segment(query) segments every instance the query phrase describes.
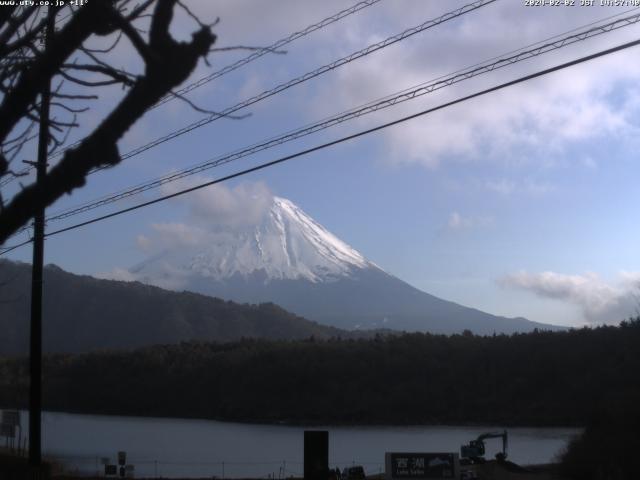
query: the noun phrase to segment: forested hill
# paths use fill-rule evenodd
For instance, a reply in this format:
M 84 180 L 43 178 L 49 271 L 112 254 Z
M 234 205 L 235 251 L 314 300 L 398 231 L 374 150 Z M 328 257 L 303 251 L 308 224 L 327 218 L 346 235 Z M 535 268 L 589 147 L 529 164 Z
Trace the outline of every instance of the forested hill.
M 51 264 L 44 269 L 43 319 L 44 349 L 49 352 L 83 352 L 103 348 L 127 348 L 192 340 L 207 341 L 231 341 L 246 337 L 277 339 L 299 339 L 311 336 L 322 338 L 348 334 L 336 328 L 324 326 L 297 316 L 273 304 L 250 305 L 231 302 L 188 292 L 173 292 L 135 282 L 124 282 L 105 280 L 71 274 Z M 0 354 L 24 354 L 28 353 L 31 265 L 0 260 Z
M 609 410 L 622 411 L 627 405 L 640 405 L 640 320 L 634 320 L 615 327 L 493 336 L 411 334 L 367 340 L 347 340 L 276 342 L 249 340 L 224 345 L 197 343 L 146 348 L 130 352 L 108 352 L 79 355 L 46 356 L 44 372 L 44 404 L 47 409 L 78 412 L 161 416 L 181 416 L 257 422 L 296 422 L 374 424 L 470 423 L 528 425 L 583 425 L 596 412 Z M 26 360 L 4 359 L 0 364 L 0 407 L 26 405 Z

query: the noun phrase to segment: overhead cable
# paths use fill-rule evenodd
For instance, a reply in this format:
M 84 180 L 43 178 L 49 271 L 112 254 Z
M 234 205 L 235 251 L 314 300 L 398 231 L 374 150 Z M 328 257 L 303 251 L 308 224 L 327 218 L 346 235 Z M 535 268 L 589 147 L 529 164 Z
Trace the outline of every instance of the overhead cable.
M 196 129 L 211 123 L 223 117 L 227 117 L 240 110 L 295 86 L 319 76 L 379 50 L 403 40 L 423 31 L 436 26 L 487 5 L 497 0 L 477 0 L 468 4 L 392 36 L 380 42 L 375 43 L 355 52 L 279 85 L 214 114 L 165 135 L 121 155 L 121 159 L 125 160 Z M 53 154 L 50 158 L 54 158 L 77 146 L 81 140 Z M 1 187 L 13 181 L 13 177 L 9 177 L 0 183 Z M 88 173 L 92 174 L 110 167 L 99 167 Z M 28 166 L 23 172 L 26 173 L 30 170 Z
M 307 149 L 241 171 L 182 190 L 130 207 L 47 233 L 47 237 L 56 235 L 73 230 L 136 210 L 210 186 L 292 160 L 326 148 L 352 140 L 408 121 L 503 89 L 558 71 L 636 46 L 640 45 L 640 39 L 632 41 L 560 64 L 474 93 L 401 118 Z M 6 250 L 17 248 L 22 245 L 10 246 Z
M 461 70 L 451 75 L 442 77 L 436 80 L 379 100 L 289 132 L 215 158 L 180 171 L 171 173 L 161 177 L 63 211 L 48 217 L 47 222 L 61 220 L 132 196 L 236 160 L 348 121 L 422 96 L 460 82 L 567 46 L 620 28 L 640 22 L 640 13 L 624 18 L 537 46 L 531 49 L 522 51 L 510 56 L 501 58 L 491 63 L 476 64 L 476 66 Z
M 347 9 L 341 11 L 301 30 L 281 39 L 266 47 L 258 50 L 247 56 L 182 88 L 175 92 L 179 95 L 183 95 L 197 88 L 239 68 L 244 65 L 265 55 L 272 52 L 277 51 L 286 45 L 317 30 L 325 27 L 345 17 L 353 14 L 380 1 L 381 0 L 366 0 L 358 3 Z M 150 108 L 155 108 L 176 98 L 174 95 L 166 95 Z
M 225 108 L 221 111 L 176 130 L 123 154 L 121 158 L 125 160 L 201 127 L 209 124 L 221 118 L 227 117 L 249 106 L 273 96 L 300 84 L 343 66 L 363 57 L 406 39 L 416 34 L 444 23 L 487 5 L 495 2 L 497 0 L 477 0 L 468 4 L 411 28 L 405 30 L 382 41 L 370 45 L 362 49 L 340 58 L 329 63 L 258 94 L 234 105 Z
M 315 31 L 323 28 L 357 12 L 375 4 L 382 0 L 363 0 L 348 8 L 340 11 L 314 24 L 308 26 L 283 38 L 264 48 L 256 50 L 249 55 L 214 72 L 184 87 L 176 92 L 178 96 L 183 95 L 230 72 L 234 71 L 247 64 L 269 53 L 276 51 L 286 45 Z M 169 94 L 159 100 L 156 104 L 149 108 L 149 110 L 153 109 L 176 98 L 176 95 Z M 49 158 L 54 158 L 64 153 L 65 151 L 75 147 L 83 141 L 80 140 L 68 146 L 53 153 Z M 0 188 L 12 182 L 17 177 L 13 176 L 9 176 L 0 182 Z M 19 177 L 28 174 L 33 167 L 26 167 L 17 173 Z M 58 23 L 73 15 L 69 14 L 55 22 Z

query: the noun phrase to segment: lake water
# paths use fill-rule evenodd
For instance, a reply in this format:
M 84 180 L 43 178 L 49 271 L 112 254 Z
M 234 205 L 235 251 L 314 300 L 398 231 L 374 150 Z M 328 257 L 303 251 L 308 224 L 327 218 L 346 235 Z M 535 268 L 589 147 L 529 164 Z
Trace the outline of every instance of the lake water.
M 127 463 L 135 465 L 135 477 L 208 477 L 231 478 L 236 477 L 275 478 L 303 475 L 303 427 L 243 424 L 201 420 L 84 415 L 44 412 L 43 417 L 43 452 L 64 462 L 70 469 L 93 474 L 103 470 L 100 459 L 108 457 L 112 463 L 116 461 L 117 451 L 127 451 Z M 460 445 L 486 432 L 503 430 L 502 426 L 474 427 L 421 426 L 409 427 L 312 427 L 329 431 L 329 454 L 330 468 L 343 467 L 354 464 L 363 465 L 368 475 L 384 471 L 384 454 L 388 451 L 441 451 L 459 452 Z M 570 428 L 507 428 L 509 436 L 509 459 L 522 465 L 549 462 L 579 430 Z M 486 440 L 488 459 L 501 449 L 501 439 Z M 28 431 L 28 415 L 22 412 L 23 431 Z

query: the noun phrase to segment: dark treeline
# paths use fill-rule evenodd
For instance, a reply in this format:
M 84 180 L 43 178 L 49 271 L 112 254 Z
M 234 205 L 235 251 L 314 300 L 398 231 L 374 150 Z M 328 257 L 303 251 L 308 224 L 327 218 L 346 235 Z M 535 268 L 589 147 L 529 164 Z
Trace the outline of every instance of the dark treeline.
M 628 398 L 626 402 L 614 409 L 595 413 L 588 421 L 585 429 L 582 434 L 573 439 L 561 456 L 560 472 L 563 478 L 574 480 L 628 480 L 638 478 L 637 454 L 640 449 L 640 438 L 637 434 L 640 430 L 640 412 L 637 399 Z
M 192 417 L 259 422 L 284 422 L 394 424 L 423 424 L 427 423 L 533 425 L 586 425 L 596 412 L 618 411 L 640 400 L 640 320 L 633 320 L 614 327 L 496 336 L 408 334 L 367 340 L 289 341 L 245 340 L 229 344 L 195 343 L 152 347 L 131 351 L 108 351 L 77 355 L 50 355 L 44 358 L 44 404 L 46 409 L 90 413 Z M 0 407 L 27 406 L 27 363 L 24 358 L 0 359 Z

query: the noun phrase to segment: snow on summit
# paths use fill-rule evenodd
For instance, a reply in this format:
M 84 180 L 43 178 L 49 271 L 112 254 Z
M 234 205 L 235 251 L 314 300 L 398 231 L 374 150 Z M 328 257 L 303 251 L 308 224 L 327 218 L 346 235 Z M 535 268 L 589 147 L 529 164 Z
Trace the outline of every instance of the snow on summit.
M 291 251 L 290 259 L 296 261 L 297 256 L 303 264 L 314 265 L 338 274 L 348 273 L 343 269 L 353 267 L 365 268 L 371 265 L 361 254 L 329 232 L 289 200 L 274 196 L 274 205 L 271 210 L 271 214 L 275 219 L 281 230 L 282 237 L 289 247 L 282 250 Z
M 350 275 L 355 269 L 378 268 L 357 251 L 328 231 L 288 199 L 273 196 L 271 203 L 255 225 L 211 225 L 208 231 L 198 230 L 198 242 L 175 245 L 148 259 L 129 271 L 135 279 L 169 288 L 181 288 L 184 280 L 193 276 L 222 280 L 236 276 L 246 277 L 263 272 L 266 276 L 265 282 L 275 279 L 305 279 L 315 283 L 333 280 Z

